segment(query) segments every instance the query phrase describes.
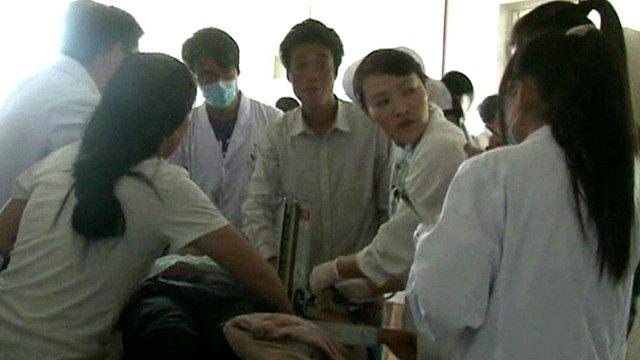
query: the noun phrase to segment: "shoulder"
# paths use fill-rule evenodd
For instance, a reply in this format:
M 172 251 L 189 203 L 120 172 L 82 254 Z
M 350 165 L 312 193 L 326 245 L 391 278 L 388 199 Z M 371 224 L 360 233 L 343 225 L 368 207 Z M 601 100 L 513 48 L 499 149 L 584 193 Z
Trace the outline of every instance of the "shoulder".
M 283 115 L 282 111 L 270 105 L 261 102 L 243 95 L 246 100 L 251 108 L 255 111 L 263 113 L 266 117 L 267 120 L 275 120 Z
M 27 114 L 31 117 L 50 117 L 60 109 L 65 108 L 71 104 L 79 104 L 79 106 L 89 106 L 94 107 L 98 105 L 100 100 L 100 95 L 95 86 L 88 77 L 77 76 L 61 71 L 56 66 L 42 71 L 20 84 L 16 89 L 7 99 L 4 106 L 6 113 L 18 113 Z
M 464 149 L 466 141 L 464 135 L 460 129 L 450 122 L 439 117 L 432 117 L 416 149 L 416 153 L 428 156 L 443 157 L 457 157 L 462 159 L 466 159 L 467 155 Z

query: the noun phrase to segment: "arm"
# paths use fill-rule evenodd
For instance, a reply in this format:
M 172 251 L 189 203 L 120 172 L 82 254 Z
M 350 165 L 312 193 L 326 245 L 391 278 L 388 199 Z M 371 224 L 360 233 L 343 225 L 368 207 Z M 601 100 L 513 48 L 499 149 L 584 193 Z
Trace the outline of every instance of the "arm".
M 226 226 L 218 230 L 207 234 L 189 244 L 210 257 L 225 268 L 233 276 L 248 287 L 256 296 L 280 311 L 289 313 L 293 313 L 292 307 L 286 296 L 285 290 L 272 267 L 256 253 L 249 242 L 244 238 L 231 226 Z
M 431 145 L 427 144 L 417 152 L 411 160 L 409 172 L 405 180 L 405 187 L 409 198 L 419 214 L 416 214 L 404 200 L 399 200 L 396 211 L 386 223 L 382 225 L 373 241 L 355 256 L 355 265 L 352 260 L 343 266 L 346 273 L 355 273 L 359 271 L 374 282 L 376 286 L 382 286 L 387 282 L 399 277 L 409 271 L 415 252 L 414 233 L 420 222 L 430 226 L 438 220 L 449 185 L 460 165 L 466 158 L 466 154 L 458 141 L 433 141 Z M 432 137 L 427 140 L 438 140 Z
M 431 147 L 422 148 L 411 161 L 411 167 L 405 181 L 405 187 L 409 197 L 419 214 L 415 213 L 405 201 L 399 200 L 396 211 L 386 223 L 382 225 L 371 243 L 354 256 L 340 258 L 336 261 L 318 265 L 311 274 L 310 285 L 315 294 L 324 288 L 345 279 L 358 278 L 366 278 L 372 282 L 371 289 L 373 294 L 404 289 L 404 277 L 412 264 L 415 251 L 414 232 L 421 222 L 431 225 L 438 219 L 447 189 L 459 166 L 467 158 L 460 142 L 447 140 L 441 142 L 434 141 Z
M 17 235 L 18 233 L 20 221 L 26 205 L 27 201 L 20 199 L 11 199 L 5 206 L 0 213 L 0 252 L 8 255 L 11 251 Z
M 248 186 L 247 198 L 242 207 L 243 217 L 243 231 L 257 250 L 261 257 L 272 262 L 277 258 L 279 237 L 275 224 L 277 210 L 281 199 L 280 192 L 281 186 L 279 168 L 279 160 L 275 146 L 275 142 L 270 134 L 274 127 L 269 126 L 257 147 L 257 156 L 255 168 Z
M 453 181 L 446 198 L 441 217 L 433 229 L 418 239 L 416 253 L 407 285 L 407 301 L 418 329 L 427 329 L 436 343 L 446 348 L 455 344 L 462 332 L 480 327 L 484 322 L 494 280 L 497 273 L 501 255 L 501 241 L 504 231 L 506 195 L 495 170 L 487 167 L 486 162 L 477 161 L 463 165 Z

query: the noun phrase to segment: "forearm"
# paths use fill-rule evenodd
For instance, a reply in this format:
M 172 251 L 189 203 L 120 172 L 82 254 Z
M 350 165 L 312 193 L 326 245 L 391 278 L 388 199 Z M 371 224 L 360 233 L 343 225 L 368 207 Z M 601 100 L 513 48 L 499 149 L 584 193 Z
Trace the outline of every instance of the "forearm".
M 27 200 L 23 200 L 11 199 L 5 206 L 0 213 L 0 251 L 7 253 L 10 253 L 12 249 L 18 233 L 20 221 L 26 205 Z
M 293 314 L 293 309 L 291 304 L 286 296 L 286 292 L 273 267 L 267 262 L 261 259 L 259 267 L 252 271 L 236 275 L 239 280 L 243 281 L 254 294 L 260 298 L 265 300 L 276 309 L 281 312 L 289 313 Z
M 292 313 L 292 307 L 286 296 L 285 290 L 272 266 L 259 257 L 248 241 L 237 233 L 231 226 L 219 230 L 213 235 L 213 239 L 202 238 L 193 242 L 193 246 L 211 257 L 228 271 L 235 278 L 243 284 L 260 299 L 269 304 L 279 311 Z

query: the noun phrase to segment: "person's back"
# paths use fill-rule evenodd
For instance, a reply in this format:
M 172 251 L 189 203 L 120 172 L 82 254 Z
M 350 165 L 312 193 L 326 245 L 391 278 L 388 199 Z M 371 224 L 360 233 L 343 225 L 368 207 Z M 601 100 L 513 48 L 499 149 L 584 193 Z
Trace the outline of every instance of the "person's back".
M 461 342 L 469 347 L 458 351 L 469 359 L 570 359 L 617 359 L 624 351 L 626 343 L 626 329 L 632 276 L 627 276 L 621 283 L 613 285 L 607 277 L 602 278 L 595 256 L 598 244 L 595 226 L 585 227 L 585 238 L 575 211 L 570 179 L 563 151 L 554 141 L 549 127 L 544 127 L 531 134 L 519 147 L 496 150 L 469 161 L 464 166 L 469 170 L 483 168 L 479 178 L 469 178 L 476 183 L 459 183 L 451 192 L 468 185 L 472 191 L 489 191 L 488 198 L 507 202 L 501 225 L 504 230 L 501 241 L 495 245 L 500 253 L 499 262 L 495 264 L 495 275 L 483 325 L 479 330 L 468 330 Z M 637 229 L 632 246 L 630 266 L 634 268 L 638 261 Z M 483 205 L 489 210 L 496 204 L 487 202 Z
M 18 178 L 10 200 L 0 213 L 0 258 L 9 259 L 7 267 L 0 271 L 0 352 L 3 358 L 98 358 L 124 304 L 146 275 L 154 260 L 168 250 L 178 250 L 188 245 L 196 251 L 212 258 L 255 295 L 278 310 L 290 311 L 290 305 L 273 269 L 256 254 L 246 239 L 240 236 L 184 171 L 164 160 L 176 150 L 188 124 L 187 118 L 196 95 L 196 86 L 190 71 L 178 60 L 162 54 L 139 54 L 130 56 L 109 82 L 80 142 L 63 148 L 32 167 Z
M 0 205 L 8 200 L 13 182 L 17 176 L 30 166 L 56 149 L 80 139 L 86 122 L 100 100 L 100 89 L 126 54 L 137 47 L 137 39 L 142 35 L 142 31 L 131 15 L 119 9 L 88 1 L 81 0 L 71 3 L 67 11 L 63 44 L 60 58 L 48 68 L 28 79 L 16 88 L 5 101 L 0 111 L 0 169 Z M 101 66 L 96 66 L 97 60 L 102 61 Z M 106 55 L 112 56 L 105 62 Z
M 29 199 L 15 245 L 11 253 L 11 266 L 0 274 L 0 346 L 3 354 L 13 358 L 32 358 L 36 356 L 74 358 L 89 354 L 98 354 L 105 339 L 115 323 L 125 301 L 144 277 L 154 260 L 169 246 L 176 249 L 186 244 L 173 241 L 171 233 L 185 230 L 167 228 L 178 223 L 167 212 L 167 204 L 186 203 L 185 199 L 207 201 L 203 194 L 194 198 L 194 188 L 184 171 L 158 158 L 148 159 L 132 169 L 148 179 L 152 187 L 135 177 L 125 177 L 117 184 L 115 192 L 123 207 L 127 230 L 124 235 L 91 242 L 71 228 L 73 210 L 77 202 L 73 187 L 72 168 L 77 156 L 79 144 L 73 144 L 54 153 L 19 178 L 22 182 L 18 187 Z M 210 229 L 228 224 L 218 213 L 217 223 L 211 222 Z
M 627 327 L 634 268 L 638 265 L 639 226 L 637 190 L 638 144 L 636 127 L 631 115 L 624 46 L 620 24 L 614 9 L 606 0 L 582 2 L 573 9 L 584 18 L 595 9 L 602 19 L 600 30 L 591 24 L 551 31 L 517 48 L 503 75 L 498 98 L 502 132 L 510 143 L 520 143 L 491 151 L 465 162 L 451 184 L 439 222 L 429 233 L 421 236 L 409 281 L 409 300 L 416 325 L 442 349 L 453 348 L 456 359 L 621 359 L 625 357 Z

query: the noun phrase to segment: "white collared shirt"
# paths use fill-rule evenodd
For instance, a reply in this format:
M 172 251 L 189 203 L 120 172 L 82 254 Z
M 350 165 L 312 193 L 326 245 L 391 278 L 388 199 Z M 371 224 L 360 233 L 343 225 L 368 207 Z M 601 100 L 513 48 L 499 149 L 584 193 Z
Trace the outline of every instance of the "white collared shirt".
M 171 162 L 185 168 L 194 182 L 203 190 L 221 212 L 236 228 L 240 229 L 242 225 L 241 207 L 246 198 L 249 180 L 254 169 L 257 143 L 269 123 L 273 122 L 282 116 L 282 111 L 249 98 L 239 93 L 240 99 L 235 127 L 232 134 L 226 156 L 223 156 L 221 145 L 218 141 L 211 125 L 205 103 L 199 106 L 193 110 L 189 127 L 179 149 L 172 155 Z
M 333 128 L 323 137 L 316 136 L 304 121 L 300 108 L 285 113 L 284 117 L 270 126 L 259 147 L 256 168 L 249 185 L 249 195 L 243 207 L 244 231 L 264 258 L 277 257 L 280 224 L 276 224 L 278 206 L 283 197 L 298 201 L 303 209 L 310 212 L 311 253 L 315 255 L 310 266 L 359 250 L 372 240 L 386 213 L 388 193 L 390 143 L 373 122 L 358 108 L 350 103 L 338 100 L 338 110 Z
M 88 119 L 100 101 L 101 95 L 93 80 L 81 64 L 67 56 L 62 55 L 53 65 L 20 84 L 6 100 L 0 110 L 0 208 L 8 200 L 15 180 L 19 174 L 54 150 L 80 139 Z
M 466 140 L 461 130 L 453 124 L 445 119 L 438 107 L 430 106 L 430 120 L 419 141 L 412 149 L 402 149 L 396 159 L 393 171 L 389 221 L 382 225 L 372 243 L 357 254 L 356 258 L 359 267 L 364 274 L 379 286 L 394 277 L 407 273 L 412 263 L 415 250 L 413 234 L 420 223 L 430 228 L 437 221 L 449 185 L 459 166 L 467 157 L 464 147 Z M 401 192 L 405 193 L 411 205 L 398 197 Z
M 407 298 L 416 327 L 445 348 L 454 348 L 453 359 L 624 359 L 627 325 L 633 274 L 638 262 L 638 217 L 634 219 L 629 276 L 616 285 L 605 275 L 601 279 L 597 257 L 597 235 L 593 223 L 585 224 L 586 238 L 582 236 L 564 153 L 554 140 L 550 127 L 544 126 L 531 134 L 519 145 L 496 149 L 468 160 L 461 167 L 452 182 L 445 201 L 441 217 L 433 229 L 418 239 L 416 254 L 407 286 Z

